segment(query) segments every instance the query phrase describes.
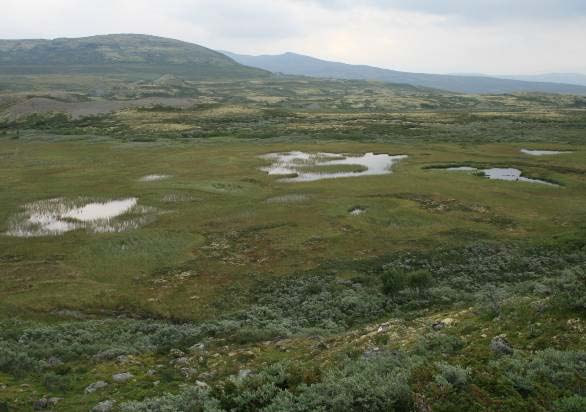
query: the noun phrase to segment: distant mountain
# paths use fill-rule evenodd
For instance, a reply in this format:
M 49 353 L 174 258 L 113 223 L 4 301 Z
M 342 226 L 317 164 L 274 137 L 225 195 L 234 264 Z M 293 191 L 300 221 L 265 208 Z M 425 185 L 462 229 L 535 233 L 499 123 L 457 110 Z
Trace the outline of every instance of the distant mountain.
M 267 70 L 276 73 L 328 78 L 373 80 L 387 82 L 408 84 L 465 93 L 496 93 L 531 92 L 586 94 L 586 86 L 567 84 L 540 82 L 534 82 L 479 76 L 455 75 L 445 75 L 403 72 L 364 65 L 354 65 L 328 61 L 293 53 L 287 53 L 279 55 L 267 55 L 253 56 L 222 52 L 242 64 Z
M 570 73 L 547 73 L 549 74 L 535 75 L 500 75 L 494 77 L 526 81 L 541 82 L 548 82 L 559 83 L 572 84 L 586 86 L 586 74 Z
M 79 38 L 62 38 L 51 40 L 0 40 L 0 74 L 116 74 L 155 78 L 165 74 L 177 75 L 187 79 L 227 78 L 257 77 L 270 75 L 263 70 L 243 66 L 225 55 L 198 45 L 171 39 L 146 35 L 130 34 L 113 34 Z

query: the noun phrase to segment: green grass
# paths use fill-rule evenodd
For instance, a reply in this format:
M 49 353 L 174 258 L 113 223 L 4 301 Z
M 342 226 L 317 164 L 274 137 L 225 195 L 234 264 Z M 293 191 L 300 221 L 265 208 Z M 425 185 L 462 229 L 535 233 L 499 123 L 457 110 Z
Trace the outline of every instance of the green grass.
M 332 401 L 323 393 L 352 394 L 343 384 L 349 382 L 368 398 L 389 381 L 384 371 L 360 357 L 375 347 L 396 353 L 403 376 L 377 400 L 403 396 L 409 411 L 417 401 L 438 410 L 554 410 L 555 401 L 583 395 L 583 369 L 572 370 L 585 346 L 583 283 L 586 206 L 584 113 L 563 95 L 531 100 L 522 96 L 459 96 L 370 84 L 355 82 L 311 81 L 285 78 L 253 82 L 189 83 L 182 92 L 192 96 L 196 88 L 207 103 L 184 109 L 159 106 L 149 109 L 132 109 L 76 120 L 63 115 L 39 115 L 3 121 L 0 131 L 0 380 L 0 410 L 29 410 L 41 394 L 63 397 L 56 411 L 87 410 L 108 397 L 121 403 L 153 396 L 156 402 L 172 402 L 171 411 L 186 399 L 158 399 L 166 393 L 184 393 L 180 385 L 202 379 L 214 387 L 207 400 L 243 411 L 242 399 L 250 399 L 255 408 L 273 401 L 288 406 Z M 117 233 L 95 233 L 81 229 L 58 236 L 19 238 L 4 235 L 10 221 L 26 204 L 45 199 L 106 199 L 136 197 L 140 206 L 149 207 L 149 220 L 136 229 Z M 393 174 L 292 183 L 262 172 L 264 154 L 297 150 L 306 152 L 403 154 L 409 156 L 393 166 Z M 517 167 L 527 176 L 561 183 L 561 187 L 481 179 L 471 174 L 442 171 L 446 166 Z M 187 355 L 200 376 L 184 378 L 169 349 L 187 349 L 199 341 L 207 344 L 206 353 Z M 86 385 L 130 369 L 137 382 L 110 386 L 101 393 L 83 395 Z M 488 349 L 491 338 L 504 333 L 517 351 L 513 358 L 502 360 Z M 554 148 L 572 153 L 534 158 L 520 153 L 521 148 Z M 361 171 L 354 165 L 306 167 L 311 172 Z M 229 379 L 241 369 L 252 369 L 260 375 L 235 385 Z M 65 78 L 35 77 L 36 87 L 44 90 Z M 431 324 L 446 317 L 454 320 L 440 332 L 433 332 Z M 291 398 L 270 395 L 258 400 L 258 393 L 273 393 L 275 387 L 289 391 Z M 61 357 L 65 364 L 52 369 L 44 364 L 51 355 Z M 140 178 L 152 174 L 170 175 L 168 179 L 144 183 Z M 565 371 L 562 386 L 555 378 L 555 370 Z M 130 364 L 115 357 L 122 354 L 135 356 Z M 138 97 L 142 91 L 128 87 L 129 97 Z M 420 108 L 431 99 L 439 109 Z M 348 213 L 358 206 L 366 212 L 355 216 Z M 405 383 L 406 391 L 392 392 Z M 320 109 L 306 107 L 319 101 Z M 186 391 L 185 398 L 201 396 Z M 30 79 L 19 79 L 23 88 Z
M 581 175 L 551 171 L 561 167 L 580 169 L 584 156 L 579 150 L 571 154 L 535 160 L 518 156 L 516 145 L 487 145 L 463 148 L 456 145 L 431 146 L 341 143 L 321 144 L 262 144 L 233 142 L 157 145 L 149 146 L 117 143 L 2 141 L 2 151 L 6 157 L 1 170 L 5 187 L 0 194 L 0 228 L 5 231 L 7 222 L 25 203 L 58 197 L 73 199 L 81 196 L 106 199 L 136 196 L 140 205 L 157 208 L 155 220 L 137 230 L 116 234 L 95 234 L 77 230 L 60 236 L 22 239 L 2 235 L 0 243 L 3 255 L 23 257 L 18 264 L 9 263 L 5 272 L 11 274 L 3 285 L 2 306 L 18 305 L 30 310 L 51 310 L 57 303 L 71 307 L 84 307 L 83 302 L 92 302 L 102 293 L 108 293 L 112 302 L 127 299 L 129 294 L 148 307 L 147 301 L 154 298 L 161 313 L 183 318 L 208 317 L 205 305 L 223 284 L 253 271 L 276 276 L 315 267 L 323 261 L 349 255 L 376 256 L 395 250 L 428 249 L 444 244 L 466 244 L 468 232 L 486 239 L 534 241 L 569 234 L 581 225 L 586 204 Z M 364 153 L 369 151 L 410 156 L 396 166 L 392 175 L 348 178 L 302 183 L 283 183 L 259 170 L 264 163 L 258 156 L 264 153 L 291 150 Z M 505 163 L 521 167 L 527 163 L 542 176 L 564 183 L 563 189 L 529 184 L 480 180 L 471 175 L 423 169 L 428 165 L 446 162 Z M 187 264 L 198 276 L 162 292 L 134 279 L 152 279 L 154 272 Z M 301 203 L 270 203 L 262 200 L 289 194 L 309 194 L 308 200 Z M 47 285 L 29 290 L 17 280 L 24 274 L 32 279 L 42 278 Z M 154 173 L 170 174 L 173 178 L 154 182 L 139 182 L 140 177 Z M 358 203 L 369 211 L 356 219 L 346 212 Z M 70 300 L 60 298 L 73 289 L 79 289 Z M 52 269 L 42 263 L 60 256 Z M 198 296 L 199 307 L 194 309 L 192 296 Z M 174 196 L 186 201 L 165 202 Z

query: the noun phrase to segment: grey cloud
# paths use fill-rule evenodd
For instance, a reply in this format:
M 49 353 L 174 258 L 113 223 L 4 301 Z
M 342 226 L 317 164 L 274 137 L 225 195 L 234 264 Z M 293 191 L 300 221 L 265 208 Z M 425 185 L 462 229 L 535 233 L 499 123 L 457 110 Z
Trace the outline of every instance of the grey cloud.
M 328 8 L 369 6 L 384 9 L 397 9 L 438 15 L 449 16 L 478 21 L 485 21 L 515 19 L 546 19 L 569 18 L 586 16 L 586 0 L 365 0 L 361 1 L 341 0 L 300 0 L 316 3 Z

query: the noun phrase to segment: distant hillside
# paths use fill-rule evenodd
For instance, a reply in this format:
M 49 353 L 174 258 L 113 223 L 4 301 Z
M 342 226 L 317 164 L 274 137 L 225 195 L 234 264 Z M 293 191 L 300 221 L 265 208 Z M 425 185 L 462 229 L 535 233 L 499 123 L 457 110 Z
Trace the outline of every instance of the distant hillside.
M 146 35 L 128 34 L 116 34 L 77 38 L 62 38 L 51 40 L 0 40 L 0 74 L 114 74 L 131 75 L 135 77 L 158 77 L 164 74 L 173 74 L 189 79 L 257 77 L 269 75 L 265 71 L 243 66 L 222 54 L 198 45 L 171 39 Z
M 536 75 L 500 75 L 494 77 L 503 78 L 526 81 L 541 82 L 548 82 L 559 83 L 572 84 L 586 86 L 586 75 L 577 73 L 546 73 L 548 74 Z
M 224 52 L 227 55 L 242 64 L 284 74 L 343 79 L 352 79 L 373 80 L 396 83 L 402 83 L 465 93 L 503 93 L 526 92 L 564 93 L 586 95 L 586 86 L 567 84 L 522 81 L 489 77 L 458 75 L 443 75 L 403 72 L 362 65 L 354 65 L 323 60 L 293 53 L 287 53 L 279 55 L 271 55 L 251 56 Z

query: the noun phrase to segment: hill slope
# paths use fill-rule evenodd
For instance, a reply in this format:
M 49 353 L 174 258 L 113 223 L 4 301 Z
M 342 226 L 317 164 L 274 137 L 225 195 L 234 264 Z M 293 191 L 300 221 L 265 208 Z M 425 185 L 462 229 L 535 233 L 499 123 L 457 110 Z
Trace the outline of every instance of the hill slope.
M 51 40 L 0 40 L 0 74 L 131 74 L 138 77 L 149 75 L 159 76 L 166 73 L 197 79 L 230 77 L 231 78 L 267 76 L 265 71 L 240 65 L 225 55 L 195 44 L 160 37 L 132 34 L 116 34 L 77 38 L 62 38 Z
M 465 93 L 498 93 L 531 92 L 586 94 L 586 87 L 577 85 L 539 82 L 532 82 L 477 76 L 444 75 L 402 72 L 363 65 L 354 65 L 323 60 L 293 53 L 287 53 L 279 55 L 270 55 L 252 56 L 224 52 L 227 55 L 242 64 L 267 70 L 286 74 L 345 79 L 352 79 L 373 80 L 397 83 L 406 83 L 414 85 Z
M 557 83 L 573 84 L 577 85 L 586 86 L 586 75 L 577 73 L 546 73 L 548 74 L 536 75 L 500 75 L 495 77 L 526 81 L 546 82 Z

